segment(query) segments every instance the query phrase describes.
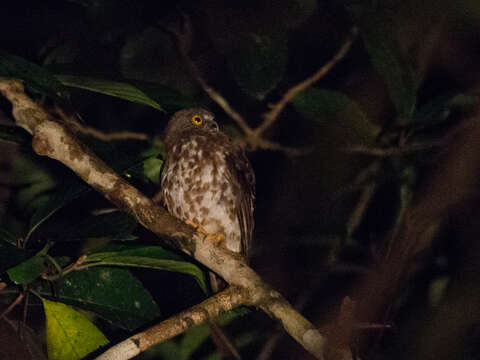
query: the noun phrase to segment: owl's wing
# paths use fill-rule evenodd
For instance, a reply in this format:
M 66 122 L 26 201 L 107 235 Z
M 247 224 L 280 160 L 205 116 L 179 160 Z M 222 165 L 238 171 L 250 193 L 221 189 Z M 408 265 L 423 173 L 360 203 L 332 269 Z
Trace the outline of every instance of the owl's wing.
M 231 183 L 235 186 L 236 200 L 236 210 L 241 232 L 242 252 L 247 260 L 249 255 L 253 234 L 254 224 L 254 219 L 253 215 L 254 211 L 255 187 L 255 175 L 248 159 L 245 154 L 244 150 L 238 146 L 233 146 L 228 153 L 226 160 L 229 173 L 227 175 Z

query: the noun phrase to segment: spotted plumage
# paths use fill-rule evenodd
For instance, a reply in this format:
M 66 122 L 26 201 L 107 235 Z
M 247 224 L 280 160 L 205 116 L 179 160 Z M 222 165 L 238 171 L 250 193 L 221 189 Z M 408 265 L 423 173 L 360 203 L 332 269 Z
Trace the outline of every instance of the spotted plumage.
M 232 251 L 243 254 L 248 259 L 254 223 L 253 218 L 255 179 L 251 166 L 242 149 L 231 142 L 228 137 L 221 132 L 211 113 L 203 109 L 190 109 L 177 112 L 168 123 L 165 134 L 165 142 L 167 155 L 162 174 L 160 198 L 170 213 L 178 218 L 199 225 L 209 233 L 225 235 L 225 246 Z

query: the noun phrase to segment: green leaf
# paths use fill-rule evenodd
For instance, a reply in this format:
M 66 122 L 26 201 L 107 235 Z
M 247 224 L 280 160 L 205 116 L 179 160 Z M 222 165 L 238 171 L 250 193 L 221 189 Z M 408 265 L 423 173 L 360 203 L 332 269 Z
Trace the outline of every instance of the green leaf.
M 85 193 L 91 189 L 78 179 L 72 176 L 69 180 L 68 178 L 65 183 L 57 189 L 53 196 L 50 197 L 47 202 L 36 211 L 32 217 L 30 223 L 30 229 L 26 237 L 27 240 L 35 230 L 45 221 L 57 211 L 84 193 Z
M 163 164 L 163 160 L 155 157 L 154 157 L 146 159 L 143 163 L 143 168 L 145 176 L 151 181 L 156 184 L 159 184 L 160 180 L 160 176 L 161 170 Z
M 23 129 L 17 126 L 12 126 L 0 124 L 0 140 L 3 141 L 17 144 L 24 145 L 28 144 L 30 147 L 31 141 L 31 136 Z
M 372 123 L 357 103 L 344 94 L 336 91 L 314 88 L 308 88 L 297 95 L 293 101 L 294 107 L 307 117 L 319 123 L 335 124 L 341 127 L 347 137 L 353 139 L 350 141 L 360 142 L 364 144 L 370 144 L 375 138 L 380 130 L 379 127 Z
M 137 87 L 125 81 L 117 81 L 91 77 L 72 75 L 56 75 L 56 77 L 62 84 L 66 86 L 79 88 L 123 99 L 128 101 L 150 106 L 158 110 L 164 111 L 161 106 L 144 92 Z
M 442 95 L 434 98 L 419 108 L 417 112 L 415 113 L 414 118 L 415 123 L 424 124 L 428 126 L 440 123 L 448 118 L 454 109 L 472 109 L 478 104 L 479 98 L 477 95 L 465 93 L 459 93 L 461 94 L 449 95 Z
M 152 298 L 150 294 L 136 278 L 126 269 L 111 267 L 94 267 L 69 273 L 59 281 L 57 298 L 63 302 L 93 312 L 119 327 L 132 331 L 158 317 L 160 313 L 157 305 Z M 44 296 L 51 296 L 49 287 L 43 285 L 37 291 Z
M 188 108 L 192 107 L 196 105 L 195 101 L 190 97 L 170 87 L 160 85 L 160 84 L 149 82 L 133 80 L 130 80 L 131 83 L 139 88 L 151 98 L 160 104 L 167 112 L 172 113 L 182 109 Z
M 7 272 L 11 280 L 17 284 L 28 284 L 32 282 L 39 277 L 46 268 L 45 261 L 45 257 L 40 255 L 36 255 L 20 264 L 8 270 Z
M 236 40 L 226 54 L 230 69 L 233 74 L 238 85 L 248 94 L 259 100 L 263 100 L 270 91 L 275 88 L 283 76 L 287 61 L 287 40 L 286 35 L 282 30 L 277 33 L 247 32 L 238 34 Z
M 114 240 L 122 240 L 126 238 L 130 239 L 131 233 L 136 229 L 137 223 L 135 219 L 130 214 L 116 210 L 115 212 L 88 217 L 86 220 L 78 222 L 74 227 L 62 232 L 68 233 L 68 240 L 79 239 L 108 237 Z
M 398 117 L 397 121 L 398 125 L 405 125 L 411 121 L 413 113 L 415 109 L 418 83 L 417 85 L 416 75 L 413 71 L 412 67 L 401 52 L 399 45 L 395 38 L 395 27 L 392 27 L 386 15 L 380 11 L 367 11 L 364 15 L 359 18 L 359 22 L 363 41 L 368 52 L 373 66 L 378 74 L 382 77 L 385 83 L 392 101 L 396 109 Z
M 140 267 L 176 272 L 187 274 L 193 276 L 204 292 L 208 292 L 205 277 L 203 271 L 198 267 L 192 263 L 186 261 L 178 255 L 166 250 L 160 246 L 115 245 L 110 247 L 110 249 L 88 255 L 86 263 L 97 263 L 94 265 L 106 265 Z
M 17 200 L 21 207 L 27 214 L 31 214 L 44 204 L 48 200 L 49 192 L 57 185 L 51 173 L 45 169 L 43 159 L 33 154 L 20 152 L 13 163 L 12 176 L 13 174 L 13 182 L 18 186 L 20 186 L 19 191 L 17 196 Z
M 0 227 L 0 243 L 4 241 L 15 247 L 16 247 L 17 243 L 18 236 L 14 234 L 6 229 Z
M 24 250 L 18 248 L 0 238 L 0 273 L 2 273 L 6 270 L 24 261 L 32 254 Z
M 72 360 L 81 359 L 98 348 L 108 343 L 108 339 L 104 335 L 86 316 L 78 312 L 72 308 L 62 303 L 42 299 L 46 320 L 46 327 L 47 347 L 49 360 Z
M 66 91 L 62 84 L 47 70 L 44 68 L 17 56 L 11 55 L 0 49 L 0 77 L 23 80 L 27 86 L 43 94 L 49 95 L 55 98 L 66 98 Z

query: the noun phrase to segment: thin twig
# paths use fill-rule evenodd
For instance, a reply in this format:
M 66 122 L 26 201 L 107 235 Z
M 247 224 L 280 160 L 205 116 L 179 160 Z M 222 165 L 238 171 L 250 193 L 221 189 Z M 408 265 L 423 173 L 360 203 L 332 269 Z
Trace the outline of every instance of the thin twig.
M 9 313 L 21 302 L 24 297 L 24 293 L 20 293 L 16 299 L 0 314 L 0 319 L 1 319 Z
M 346 230 L 347 238 L 350 238 L 355 231 L 361 223 L 365 213 L 375 193 L 376 186 L 375 182 L 364 187 L 361 193 L 360 197 L 351 214 L 347 222 L 346 226 Z
M 202 323 L 209 319 L 213 319 L 221 313 L 232 309 L 244 303 L 245 299 L 242 295 L 242 290 L 235 287 L 229 287 L 223 291 L 192 307 L 173 316 L 146 330 L 136 334 L 109 349 L 105 352 L 96 358 L 96 360 L 108 360 L 129 359 L 141 353 L 153 345 L 170 339 L 184 332 L 195 325 Z
M 136 218 L 138 222 L 166 241 L 172 246 L 190 255 L 216 273 L 238 291 L 234 293 L 239 296 L 242 304 L 256 306 L 274 318 L 278 319 L 286 331 L 309 352 L 318 359 L 323 359 L 327 344 L 327 340 L 314 325 L 299 313 L 276 291 L 264 282 L 254 270 L 247 265 L 242 257 L 224 247 L 215 244 L 193 228 L 171 215 L 164 209 L 143 194 L 110 168 L 74 136 L 64 124 L 53 121 L 46 111 L 27 96 L 21 83 L 12 80 L 0 79 L 0 92 L 13 104 L 12 112 L 17 124 L 33 134 L 32 147 L 36 153 L 57 160 L 75 172 L 78 176 L 113 203 L 122 209 L 128 210 Z M 344 359 L 351 359 L 351 353 L 348 348 L 343 347 L 335 350 Z M 140 349 L 146 344 L 133 342 L 128 342 L 128 346 Z M 149 346 L 153 345 L 152 338 L 145 339 Z M 115 359 L 128 359 L 124 357 Z
M 66 123 L 73 128 L 70 130 L 94 137 L 103 141 L 131 140 L 148 141 L 151 139 L 147 134 L 128 131 L 123 131 L 108 133 L 103 132 L 95 128 L 83 125 L 72 116 L 66 114 L 64 110 L 57 106 L 54 110 L 57 115 Z
M 43 273 L 41 277 L 42 277 L 42 279 L 50 281 L 54 281 L 59 279 L 64 276 L 73 271 L 80 270 L 84 269 L 91 266 L 95 266 L 92 264 L 82 265 L 86 260 L 87 259 L 87 255 L 82 255 L 77 259 L 75 263 L 69 265 L 63 269 L 58 270 L 58 267 L 57 269 L 58 273 L 54 275 L 48 275 L 47 273 Z
M 445 141 L 439 140 L 441 141 L 434 141 L 426 143 L 419 143 L 407 145 L 401 147 L 379 148 L 370 147 L 362 145 L 355 145 L 347 147 L 343 150 L 346 152 L 379 157 L 385 157 L 407 155 L 418 152 L 427 151 L 445 144 Z
M 207 83 L 202 74 L 196 65 L 191 59 L 188 54 L 188 48 L 187 39 L 192 36 L 192 30 L 190 18 L 185 13 L 181 12 L 183 18 L 182 29 L 180 30 L 170 27 L 163 27 L 163 29 L 175 38 L 178 51 L 182 59 L 188 68 L 192 76 L 206 93 L 210 96 L 210 98 L 220 106 L 237 124 L 248 137 L 252 134 L 252 130 L 248 125 L 246 121 L 240 113 L 236 111 L 222 95 Z
M 28 312 L 29 306 L 29 298 L 30 293 L 27 286 L 24 290 L 25 298 L 23 312 L 22 322 L 20 324 L 19 322 L 18 333 L 19 337 L 23 340 L 24 336 L 24 330 L 23 330 L 26 326 Z
M 278 103 L 274 104 L 270 111 L 269 111 L 263 115 L 264 120 L 254 131 L 255 135 L 259 137 L 267 129 L 274 123 L 285 106 L 290 102 L 302 91 L 316 82 L 323 77 L 341 60 L 345 57 L 358 33 L 358 30 L 355 26 L 346 40 L 332 59 L 321 67 L 316 73 L 289 89 Z
M 280 340 L 284 337 L 284 333 L 281 326 L 278 324 L 274 327 L 273 333 L 265 343 L 257 356 L 256 360 L 266 360 L 270 359 L 276 346 Z M 294 308 L 301 313 L 304 309 L 307 303 L 310 299 L 311 288 L 307 287 L 305 292 L 299 295 L 294 305 Z
M 196 65 L 188 55 L 189 45 L 189 40 L 192 36 L 192 28 L 189 16 L 181 12 L 183 19 L 182 29 L 179 30 L 171 26 L 169 27 L 164 26 L 161 28 L 174 37 L 179 54 L 186 65 L 190 73 L 204 91 L 208 94 L 210 98 L 222 108 L 226 114 L 232 118 L 244 133 L 246 142 L 254 149 L 259 149 L 281 151 L 294 156 L 298 156 L 310 152 L 310 150 L 292 148 L 281 145 L 262 138 L 261 135 L 276 119 L 288 102 L 292 101 L 297 94 L 327 74 L 333 66 L 337 63 L 345 56 L 358 32 L 356 28 L 352 30 L 351 35 L 342 46 L 339 51 L 328 63 L 324 65 L 313 75 L 290 89 L 276 105 L 268 112 L 264 116 L 264 120 L 260 126 L 255 129 L 251 128 L 243 116 L 237 111 L 233 107 L 222 94 L 209 85 Z

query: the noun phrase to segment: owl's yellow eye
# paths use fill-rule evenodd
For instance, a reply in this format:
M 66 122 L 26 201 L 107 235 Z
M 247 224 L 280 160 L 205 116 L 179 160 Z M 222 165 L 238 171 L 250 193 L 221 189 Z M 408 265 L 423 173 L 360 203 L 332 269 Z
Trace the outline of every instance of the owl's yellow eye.
M 193 115 L 192 118 L 192 123 L 195 125 L 201 125 L 203 122 L 203 118 L 199 115 Z

